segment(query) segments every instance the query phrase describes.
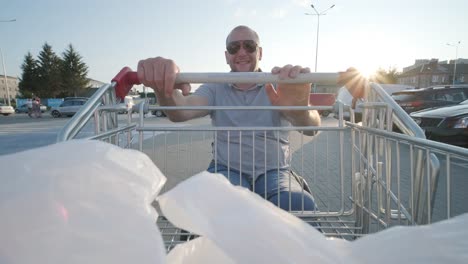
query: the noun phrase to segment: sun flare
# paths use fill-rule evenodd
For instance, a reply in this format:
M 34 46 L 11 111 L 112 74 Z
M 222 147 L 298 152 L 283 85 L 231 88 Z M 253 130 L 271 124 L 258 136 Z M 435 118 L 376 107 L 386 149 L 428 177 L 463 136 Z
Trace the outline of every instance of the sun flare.
M 373 67 L 359 67 L 358 65 L 357 69 L 360 73 L 363 76 L 368 80 L 373 78 L 377 70 L 377 68 Z

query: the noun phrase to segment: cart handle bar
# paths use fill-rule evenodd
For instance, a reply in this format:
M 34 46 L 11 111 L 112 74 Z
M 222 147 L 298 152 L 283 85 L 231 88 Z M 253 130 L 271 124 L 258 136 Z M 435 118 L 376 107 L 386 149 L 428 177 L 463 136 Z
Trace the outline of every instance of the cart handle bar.
M 176 83 L 315 83 L 336 85 L 338 82 L 339 73 L 302 73 L 293 79 L 286 79 L 280 80 L 278 76 L 270 73 L 262 72 L 231 72 L 227 73 L 179 73 L 176 77 Z M 116 97 L 123 99 L 128 93 L 133 85 L 141 84 L 136 72 L 132 71 L 129 67 L 124 67 L 112 80 L 115 86 Z

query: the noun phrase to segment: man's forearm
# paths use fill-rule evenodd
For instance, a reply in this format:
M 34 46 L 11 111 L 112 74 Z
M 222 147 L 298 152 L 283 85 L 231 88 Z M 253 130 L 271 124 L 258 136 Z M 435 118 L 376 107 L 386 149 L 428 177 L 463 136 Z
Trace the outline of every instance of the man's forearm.
M 174 90 L 172 96 L 168 97 L 163 93 L 158 93 L 156 94 L 158 102 L 160 106 L 177 106 L 181 105 L 180 99 L 177 98 L 179 95 L 182 96 L 177 90 Z M 184 121 L 186 120 L 182 120 L 183 114 L 179 112 L 183 112 L 182 111 L 172 110 L 171 111 L 165 110 L 164 111 L 170 120 L 174 122 L 179 122 Z
M 299 110 L 295 111 L 291 111 L 287 114 L 285 114 L 286 117 L 289 122 L 294 126 L 319 126 L 321 125 L 321 121 L 320 116 L 317 110 Z M 315 135 L 315 131 L 307 130 L 303 130 L 304 134 L 307 135 L 311 136 Z
M 206 99 L 198 96 L 185 96 L 178 90 L 174 90 L 172 96 L 167 97 L 163 94 L 161 95 L 157 94 L 159 103 L 162 106 L 206 106 L 207 104 Z M 164 110 L 169 119 L 173 122 L 183 122 L 194 118 L 203 116 L 209 113 L 207 110 Z

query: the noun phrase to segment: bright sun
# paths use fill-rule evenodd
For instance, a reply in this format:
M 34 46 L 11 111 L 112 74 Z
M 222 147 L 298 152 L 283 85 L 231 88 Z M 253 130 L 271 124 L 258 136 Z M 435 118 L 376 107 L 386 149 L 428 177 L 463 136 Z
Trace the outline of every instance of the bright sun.
M 370 41 L 358 42 L 353 42 L 349 43 L 348 48 L 348 54 L 346 54 L 346 58 L 350 61 L 354 61 L 353 66 L 362 73 L 362 75 L 370 79 L 377 71 L 380 68 L 388 62 L 393 60 L 393 56 L 390 51 L 395 50 L 392 47 L 392 41 L 388 40 L 386 36 L 382 35 L 379 31 L 375 31 L 371 29 L 366 30 L 352 36 L 356 39 L 364 39 L 371 35 L 375 38 L 380 40 L 378 44 L 374 42 Z
M 378 69 L 374 66 L 367 65 L 362 67 L 357 67 L 361 74 L 368 79 L 372 79 L 372 78 L 375 74 L 377 70 Z
M 362 75 L 368 79 L 372 79 L 370 78 L 373 77 L 378 69 L 378 67 L 376 64 L 375 60 L 371 59 L 368 59 L 372 56 L 370 56 L 366 58 L 361 58 L 355 67 Z

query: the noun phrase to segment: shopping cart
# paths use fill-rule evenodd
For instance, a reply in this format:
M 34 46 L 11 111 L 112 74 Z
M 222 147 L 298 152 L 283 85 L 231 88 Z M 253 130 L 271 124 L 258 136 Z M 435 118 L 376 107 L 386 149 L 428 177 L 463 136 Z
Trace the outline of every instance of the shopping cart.
M 354 109 L 338 101 L 332 106 L 288 107 L 294 110 L 311 109 L 335 112 L 335 118 L 324 119 L 321 127 L 214 127 L 205 119 L 198 119 L 186 124 L 174 124 L 160 118 L 145 118 L 144 112 L 159 110 L 204 110 L 217 111 L 232 110 L 234 107 L 169 107 L 140 104 L 138 119 L 134 120 L 132 113 L 120 117 L 116 114 L 123 109 L 117 102 L 127 94 L 133 84 L 139 83 L 135 73 L 125 67 L 110 84 L 102 86 L 87 103 L 65 126 L 58 135 L 58 142 L 79 138 L 102 140 L 126 148 L 136 149 L 147 154 L 168 178 L 164 192 L 179 182 L 201 171 L 205 171 L 212 158 L 212 144 L 216 144 L 218 131 L 234 131 L 238 133 L 265 133 L 269 131 L 287 131 L 290 137 L 292 169 L 305 180 L 304 187 L 309 186 L 318 206 L 316 211 L 298 210 L 291 213 L 320 229 L 323 235 L 351 240 L 396 225 L 413 225 L 428 224 L 468 212 L 468 205 L 464 196 L 468 187 L 468 176 L 465 172 L 468 167 L 468 150 L 461 148 L 427 140 L 424 133 L 378 84 L 371 84 L 363 107 L 362 123 L 354 123 Z M 175 81 L 188 83 L 223 82 L 249 83 L 286 82 L 268 73 L 180 73 Z M 175 227 L 161 215 L 157 222 L 168 250 L 197 235 L 188 233 Z M 336 85 L 338 73 L 309 73 L 287 82 L 310 82 Z M 234 108 L 249 111 L 267 110 L 276 111 L 285 107 L 250 107 Z M 81 132 L 86 125 L 94 128 L 94 136 L 83 136 Z M 307 130 L 319 132 L 310 138 L 302 133 Z M 351 115 L 349 123 L 343 119 L 345 111 Z M 396 126 L 402 133 L 392 132 Z

